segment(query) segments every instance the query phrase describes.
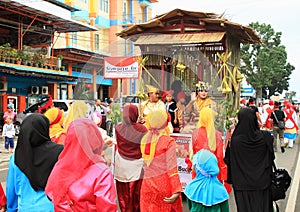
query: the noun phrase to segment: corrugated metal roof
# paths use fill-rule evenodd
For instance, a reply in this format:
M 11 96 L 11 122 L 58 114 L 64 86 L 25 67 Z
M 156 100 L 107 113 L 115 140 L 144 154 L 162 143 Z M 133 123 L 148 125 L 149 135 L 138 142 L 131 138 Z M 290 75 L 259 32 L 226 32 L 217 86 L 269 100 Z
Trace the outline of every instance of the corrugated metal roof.
M 139 37 L 138 38 L 135 42 L 135 45 L 153 45 L 158 44 L 156 45 L 167 44 L 183 44 L 200 43 L 204 43 L 217 42 L 221 41 L 225 34 L 225 32 L 211 32 L 209 33 L 186 34 L 159 34 L 143 35 Z

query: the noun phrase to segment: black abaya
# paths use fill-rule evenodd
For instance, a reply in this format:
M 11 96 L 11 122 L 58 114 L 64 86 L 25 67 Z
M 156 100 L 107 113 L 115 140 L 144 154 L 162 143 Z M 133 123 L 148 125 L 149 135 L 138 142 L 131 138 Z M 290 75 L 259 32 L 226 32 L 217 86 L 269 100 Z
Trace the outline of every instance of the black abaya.
M 254 110 L 247 108 L 242 108 L 238 114 L 239 121 L 232 136 L 230 152 L 230 161 L 233 187 L 235 192 L 235 195 L 238 211 L 245 212 L 265 212 L 272 211 L 272 202 L 270 194 L 271 177 L 272 169 L 272 162 L 275 158 L 273 150 L 273 138 L 268 131 L 262 131 L 259 129 L 257 120 Z

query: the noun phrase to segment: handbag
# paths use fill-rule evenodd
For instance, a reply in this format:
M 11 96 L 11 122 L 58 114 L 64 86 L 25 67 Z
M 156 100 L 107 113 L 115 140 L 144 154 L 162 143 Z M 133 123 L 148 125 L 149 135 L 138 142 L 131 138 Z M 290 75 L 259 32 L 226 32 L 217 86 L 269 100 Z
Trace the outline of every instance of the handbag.
M 291 178 L 289 174 L 286 169 L 277 169 L 275 164 L 273 160 L 273 169 L 274 169 L 272 174 L 271 193 L 272 200 L 275 201 L 282 199 L 285 199 L 287 190 L 290 186 L 291 182 Z
M 273 113 L 275 120 L 276 118 L 277 125 L 279 128 L 280 129 L 285 129 L 285 125 L 283 121 L 280 121 L 278 120 L 276 115 L 274 111 Z

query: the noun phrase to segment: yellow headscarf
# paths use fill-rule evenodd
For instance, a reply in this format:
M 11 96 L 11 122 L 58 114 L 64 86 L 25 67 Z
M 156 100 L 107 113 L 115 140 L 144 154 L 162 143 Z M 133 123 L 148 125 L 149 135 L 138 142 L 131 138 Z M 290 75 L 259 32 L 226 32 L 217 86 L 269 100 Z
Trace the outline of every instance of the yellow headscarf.
M 205 127 L 207 133 L 208 141 L 208 145 L 210 149 L 210 150 L 215 151 L 216 149 L 216 134 L 214 122 L 215 120 L 216 112 L 212 110 L 212 109 L 208 107 L 204 107 L 200 112 L 199 119 L 199 121 L 196 128 Z
M 69 124 L 73 121 L 78 118 L 85 118 L 89 108 L 87 104 L 83 101 L 79 100 L 78 101 L 74 101 L 70 107 L 69 111 L 64 123 L 64 128 L 65 132 L 67 131 Z
M 165 135 L 166 133 L 165 129 L 167 125 L 168 116 L 166 111 L 162 110 L 155 110 L 157 111 L 152 111 L 148 114 L 146 118 L 148 119 L 150 126 L 149 130 L 144 136 L 141 141 L 141 147 L 140 145 L 142 156 L 147 165 L 151 165 L 150 164 L 155 154 L 156 145 L 158 140 L 160 136 Z
M 64 116 L 64 111 L 59 109 L 60 108 L 52 107 L 46 111 L 44 115 L 49 119 L 50 125 L 49 134 L 50 138 L 57 136 L 57 137 L 63 132 L 63 128 Z

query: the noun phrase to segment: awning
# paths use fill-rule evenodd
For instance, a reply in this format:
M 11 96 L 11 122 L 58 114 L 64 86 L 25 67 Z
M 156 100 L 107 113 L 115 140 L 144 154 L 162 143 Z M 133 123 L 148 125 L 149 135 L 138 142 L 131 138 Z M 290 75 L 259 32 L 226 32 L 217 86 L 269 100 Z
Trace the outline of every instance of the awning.
M 133 43 L 136 45 L 152 45 L 173 44 L 184 44 L 199 43 L 203 43 L 220 42 L 224 36 L 226 32 L 211 32 L 209 33 L 205 33 L 185 34 L 157 34 L 145 35 L 139 36 L 135 42 Z
M 14 0 L 8 1 L 4 0 L 0 0 L 0 9 L 4 10 L 6 11 L 2 13 L 11 18 L 8 20 L 13 20 L 13 18 L 18 18 L 17 14 L 21 14 L 41 22 L 55 26 L 57 32 L 65 33 L 68 32 L 93 31 L 97 31 L 98 29 L 96 27 L 83 23 L 71 19 L 71 13 L 68 7 L 56 6 L 59 4 L 51 4 L 51 2 L 43 1 L 34 1 Z M 70 13 L 70 16 L 64 14 Z M 0 17 L 4 19 L 3 15 Z M 57 12 L 61 10 L 61 13 Z

